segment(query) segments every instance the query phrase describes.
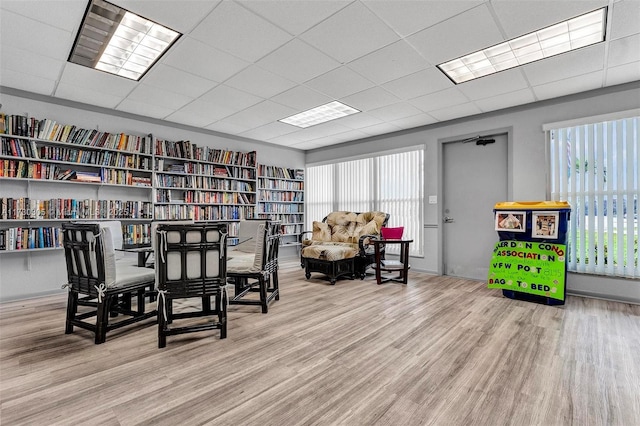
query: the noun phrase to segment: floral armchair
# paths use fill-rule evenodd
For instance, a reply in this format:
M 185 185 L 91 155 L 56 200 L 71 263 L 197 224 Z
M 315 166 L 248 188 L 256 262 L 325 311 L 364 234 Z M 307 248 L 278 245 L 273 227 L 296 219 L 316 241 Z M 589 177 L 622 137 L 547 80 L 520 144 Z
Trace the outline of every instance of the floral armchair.
M 369 239 L 379 237 L 381 227 L 386 226 L 389 218 L 389 214 L 376 211 L 360 213 L 343 211 L 331 212 L 322 222 L 313 221 L 313 231 L 305 231 L 300 234 L 301 250 L 301 265 L 305 270 L 305 275 L 308 280 L 313 272 L 319 272 L 328 276 L 333 286 L 339 276 L 344 276 L 364 278 L 366 269 L 374 262 L 374 250 L 369 244 Z

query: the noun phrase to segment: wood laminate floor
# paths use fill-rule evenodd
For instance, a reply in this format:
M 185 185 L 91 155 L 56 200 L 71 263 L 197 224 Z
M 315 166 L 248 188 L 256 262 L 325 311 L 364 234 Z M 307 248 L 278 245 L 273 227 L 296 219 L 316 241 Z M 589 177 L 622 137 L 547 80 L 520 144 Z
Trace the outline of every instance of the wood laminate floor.
M 504 298 L 499 291 L 487 289 L 484 283 L 410 271 L 409 284 L 376 285 L 374 279 L 340 281 L 333 287 L 317 273 L 308 281 L 299 267 L 281 268 L 281 300 L 272 304 L 268 315 L 259 314 L 259 307 L 230 305 L 228 338 L 220 341 L 218 331 L 169 337 L 166 349 L 157 349 L 156 326 L 130 327 L 109 333 L 106 344 L 94 345 L 91 334 L 78 328 L 72 335 L 64 335 L 65 299 L 63 295 L 0 305 L 0 421 L 2 425 L 139 425 L 543 425 L 640 425 L 640 306 L 569 296 L 565 306 L 553 307 Z

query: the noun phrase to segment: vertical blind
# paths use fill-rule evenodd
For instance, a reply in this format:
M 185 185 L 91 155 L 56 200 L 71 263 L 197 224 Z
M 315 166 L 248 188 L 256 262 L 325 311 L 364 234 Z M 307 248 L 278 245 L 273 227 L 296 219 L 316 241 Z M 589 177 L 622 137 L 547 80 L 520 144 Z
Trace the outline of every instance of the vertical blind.
M 551 195 L 553 200 L 568 201 L 572 208 L 568 239 L 569 245 L 568 270 L 578 272 L 635 278 L 640 277 L 640 268 L 638 264 L 638 242 L 640 238 L 640 231 L 638 226 L 639 170 L 638 117 L 554 129 L 550 130 L 550 175 Z
M 319 221 L 332 211 L 348 211 L 361 212 L 379 210 L 390 214 L 389 227 L 404 226 L 404 237 L 415 240 L 410 246 L 412 255 L 423 256 L 422 230 L 423 214 L 423 189 L 424 175 L 423 166 L 424 150 L 420 148 L 415 150 L 325 165 L 307 167 L 307 188 L 306 229 L 312 229 L 312 221 Z M 395 245 L 388 248 L 393 253 L 393 249 L 398 249 Z

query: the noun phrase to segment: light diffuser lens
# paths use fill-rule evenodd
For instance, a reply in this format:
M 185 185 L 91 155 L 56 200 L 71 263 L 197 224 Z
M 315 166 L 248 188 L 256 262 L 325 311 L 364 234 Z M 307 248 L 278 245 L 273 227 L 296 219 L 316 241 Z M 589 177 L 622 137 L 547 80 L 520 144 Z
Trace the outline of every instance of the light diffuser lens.
M 303 128 L 305 128 L 360 112 L 360 111 L 337 101 L 334 101 L 280 120 L 278 121 L 288 124 Z
M 607 7 L 594 11 L 496 45 L 438 65 L 438 68 L 457 84 L 559 54 L 604 41 L 605 37 L 605 20 Z

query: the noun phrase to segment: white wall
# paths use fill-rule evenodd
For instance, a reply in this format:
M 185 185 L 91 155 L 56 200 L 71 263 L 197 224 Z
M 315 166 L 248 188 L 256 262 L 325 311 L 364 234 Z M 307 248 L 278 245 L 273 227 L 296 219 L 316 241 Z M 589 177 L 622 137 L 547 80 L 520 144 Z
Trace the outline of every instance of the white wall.
M 509 134 L 509 157 L 508 174 L 511 181 L 509 185 L 509 200 L 547 200 L 547 163 L 545 151 L 545 137 L 542 124 L 627 110 L 640 107 L 640 81 L 517 107 L 411 130 L 314 150 L 307 152 L 307 164 L 311 164 L 363 155 L 368 153 L 421 144 L 425 144 L 425 201 L 424 258 L 414 258 L 411 262 L 414 269 L 438 273 L 442 271 L 441 249 L 442 245 L 441 204 L 427 204 L 427 195 L 438 195 L 438 200 L 442 200 L 441 163 L 441 143 L 471 136 L 489 134 L 497 130 L 507 130 Z M 571 274 L 568 278 L 568 292 L 640 303 L 640 280 L 608 279 Z
M 102 131 L 132 134 L 145 134 L 152 133 L 157 138 L 169 140 L 188 140 L 198 145 L 237 151 L 256 151 L 259 163 L 291 168 L 305 168 L 305 155 L 303 151 L 283 147 L 263 142 L 229 136 L 214 132 L 204 131 L 194 128 L 122 113 L 114 113 L 105 109 L 63 101 L 6 88 L 2 88 L 0 95 L 1 111 L 6 114 L 26 114 L 39 119 L 48 118 L 64 124 L 70 124 L 86 128 L 98 128 Z M 66 282 L 66 271 L 63 251 L 49 251 L 32 253 L 0 253 L 0 301 L 12 300 L 38 296 L 62 291 L 60 286 Z M 0 197 L 14 190 L 12 183 L 5 180 L 0 182 Z M 280 255 L 296 257 L 295 248 L 283 248 Z M 58 194 L 52 193 L 50 198 L 59 198 Z M 64 194 L 59 197 L 66 197 L 70 194 Z

